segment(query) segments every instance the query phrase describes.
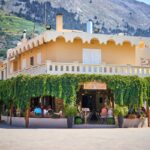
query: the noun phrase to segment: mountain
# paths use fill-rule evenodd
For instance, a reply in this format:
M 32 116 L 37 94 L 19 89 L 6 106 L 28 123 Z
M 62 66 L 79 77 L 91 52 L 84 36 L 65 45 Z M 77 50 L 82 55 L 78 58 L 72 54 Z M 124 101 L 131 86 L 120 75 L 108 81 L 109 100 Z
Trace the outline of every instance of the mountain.
M 86 24 L 88 20 L 92 20 L 94 25 L 94 32 L 98 33 L 111 34 L 126 33 L 124 34 L 139 36 L 145 36 L 150 37 L 150 5 L 134 0 L 0 0 L 0 7 L 2 11 L 7 13 L 15 15 L 22 18 L 44 24 L 45 22 L 45 17 L 46 15 L 47 24 L 50 24 L 55 29 L 55 18 L 57 13 L 62 13 L 64 16 L 64 28 L 86 30 Z M 28 32 L 28 28 L 26 27 L 26 28 Z M 14 27 L 18 28 L 17 26 Z

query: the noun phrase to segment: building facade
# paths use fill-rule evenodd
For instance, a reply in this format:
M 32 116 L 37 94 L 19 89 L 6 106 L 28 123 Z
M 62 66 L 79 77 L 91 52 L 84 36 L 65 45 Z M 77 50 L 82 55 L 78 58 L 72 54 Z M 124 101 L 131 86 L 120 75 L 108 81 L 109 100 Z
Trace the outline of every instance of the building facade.
M 57 15 L 56 24 L 56 31 L 50 31 L 48 30 L 42 34 L 32 39 L 28 40 L 26 38 L 26 34 L 25 32 L 21 42 L 15 48 L 7 50 L 7 59 L 3 62 L 1 62 L 0 70 L 1 72 L 0 78 L 3 79 L 11 78 L 20 74 L 28 74 L 32 75 L 45 74 L 62 74 L 66 73 L 81 74 L 83 73 L 88 74 L 93 74 L 132 75 L 137 75 L 143 77 L 150 75 L 150 42 L 149 38 L 145 38 L 137 37 L 126 36 L 122 34 L 116 35 L 110 35 L 92 34 L 90 29 L 90 25 L 88 25 L 87 32 L 67 30 L 63 29 L 63 15 Z
M 87 26 L 87 32 L 78 31 L 74 30 L 69 30 L 63 29 L 63 16 L 59 14 L 56 19 L 56 31 L 52 31 L 48 30 L 44 32 L 44 33 L 29 40 L 26 37 L 26 33 L 24 32 L 22 41 L 18 43 L 17 47 L 7 50 L 7 59 L 4 61 L 0 61 L 0 80 L 5 80 L 18 75 L 22 74 L 34 76 L 35 75 L 45 74 L 56 75 L 61 75 L 65 73 L 72 74 L 94 74 L 117 75 L 136 75 L 142 77 L 150 76 L 150 39 L 146 38 L 126 36 L 121 33 L 118 35 L 112 35 L 92 34 L 92 24 L 90 21 Z M 83 83 L 81 84 L 78 92 L 77 93 L 76 101 L 78 106 L 81 111 L 87 110 L 91 112 L 91 116 L 89 120 L 92 121 L 97 117 L 97 113 L 106 103 L 112 110 L 114 107 L 114 98 L 111 89 L 108 89 L 106 83 L 99 82 L 95 82 Z M 63 111 L 63 100 L 56 97 L 46 96 L 42 96 L 40 97 L 32 97 L 30 106 L 34 108 L 36 105 L 42 104 L 43 106 L 50 105 L 55 112 Z

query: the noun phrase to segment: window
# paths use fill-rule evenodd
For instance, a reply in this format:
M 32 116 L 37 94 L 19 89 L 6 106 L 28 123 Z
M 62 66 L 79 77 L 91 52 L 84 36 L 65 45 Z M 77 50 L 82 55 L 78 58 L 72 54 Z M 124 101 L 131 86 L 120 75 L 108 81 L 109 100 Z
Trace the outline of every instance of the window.
M 34 64 L 34 57 L 30 57 L 30 65 L 33 66 Z
M 42 60 L 41 53 L 38 53 L 37 56 L 37 64 L 41 64 L 42 62 L 42 61 L 41 58 Z
M 99 49 L 83 49 L 83 64 L 100 64 L 101 62 L 101 50 Z
M 26 67 L 26 59 L 24 59 L 26 58 L 22 59 L 22 69 L 25 69 Z

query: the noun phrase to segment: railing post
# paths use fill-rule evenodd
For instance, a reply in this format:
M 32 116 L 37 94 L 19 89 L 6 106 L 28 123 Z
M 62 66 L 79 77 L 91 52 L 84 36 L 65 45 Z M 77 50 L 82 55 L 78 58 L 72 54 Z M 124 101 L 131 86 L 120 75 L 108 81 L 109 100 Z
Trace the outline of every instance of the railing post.
M 135 73 L 135 68 L 133 67 L 131 67 L 132 72 L 131 70 L 133 76 Z
M 116 67 L 112 66 L 112 74 L 115 74 L 115 68 Z
M 128 64 L 127 69 L 127 75 L 130 75 L 131 74 L 130 71 L 131 68 Z
M 47 60 L 46 67 L 47 69 L 46 71 L 49 75 L 50 71 L 50 65 L 53 63 L 49 60 Z
M 141 72 L 143 78 L 144 75 L 144 68 L 141 68 Z

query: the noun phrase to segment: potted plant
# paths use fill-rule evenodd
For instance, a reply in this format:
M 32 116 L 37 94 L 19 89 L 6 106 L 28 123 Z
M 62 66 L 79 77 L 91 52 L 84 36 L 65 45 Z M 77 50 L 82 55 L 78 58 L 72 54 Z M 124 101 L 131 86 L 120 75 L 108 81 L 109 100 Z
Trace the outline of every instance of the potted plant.
M 121 106 L 117 105 L 114 110 L 114 115 L 118 117 L 118 124 L 119 128 L 122 128 L 123 126 L 124 117 L 128 114 L 128 107 L 124 106 Z
M 77 108 L 75 106 L 71 105 L 66 105 L 64 109 L 64 113 L 66 118 L 67 118 L 67 122 L 68 128 L 72 128 L 73 124 L 73 119 L 75 115 L 76 117 L 77 113 Z

